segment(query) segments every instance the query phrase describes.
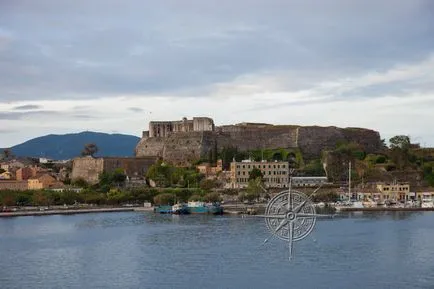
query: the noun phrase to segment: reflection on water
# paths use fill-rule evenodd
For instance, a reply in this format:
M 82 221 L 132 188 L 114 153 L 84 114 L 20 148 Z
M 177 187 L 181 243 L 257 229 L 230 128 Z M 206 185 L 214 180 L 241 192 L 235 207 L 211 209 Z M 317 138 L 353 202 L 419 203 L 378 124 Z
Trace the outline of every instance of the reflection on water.
M 287 243 L 272 239 L 263 246 L 263 241 L 269 236 L 262 219 L 221 216 L 181 216 L 157 215 L 150 213 L 115 213 L 60 216 L 26 217 L 0 219 L 0 288 L 261 288 L 433 288 L 434 226 L 434 213 L 371 212 L 340 215 L 333 219 L 319 220 L 312 234 L 305 239 L 295 243 L 293 262 L 287 262 Z

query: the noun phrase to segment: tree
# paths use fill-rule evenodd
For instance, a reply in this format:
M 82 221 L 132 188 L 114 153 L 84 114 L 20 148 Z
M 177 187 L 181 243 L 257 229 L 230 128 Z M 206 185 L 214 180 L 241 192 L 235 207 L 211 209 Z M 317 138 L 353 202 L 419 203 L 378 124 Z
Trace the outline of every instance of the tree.
M 173 194 L 167 193 L 161 193 L 163 194 L 156 195 L 154 198 L 154 204 L 157 205 L 173 205 L 175 200 L 175 196 Z
M 200 183 L 200 188 L 206 191 L 208 191 L 212 190 L 212 189 L 217 187 L 217 183 L 216 180 L 206 179 L 202 179 Z
M 9 148 L 5 148 L 3 151 L 3 155 L 5 159 L 8 159 L 13 156 L 12 150 Z
M 260 169 L 255 167 L 249 172 L 249 180 L 254 180 L 258 178 L 260 178 L 262 182 L 263 175 Z
M 255 200 L 253 199 L 258 199 L 263 191 L 262 177 L 256 177 L 258 178 L 249 180 L 247 190 L 247 194 L 246 192 L 245 198 L 250 201 Z
M 203 201 L 204 198 L 200 195 L 198 194 L 194 194 L 187 200 L 192 201 Z
M 409 150 L 411 145 L 409 137 L 404 135 L 399 135 L 392 137 L 389 141 L 391 150 L 390 152 L 390 156 L 391 160 L 395 163 L 400 170 L 401 170 L 408 164 L 409 156 L 410 158 Z
M 410 148 L 411 144 L 409 136 L 402 135 L 398 135 L 389 139 L 390 147 L 391 148 L 399 148 L 403 150 L 407 150 Z
M 215 202 L 219 202 L 221 201 L 221 197 L 219 193 L 215 192 L 211 192 L 213 193 L 209 193 L 204 196 L 205 201 L 214 203 Z
M 92 156 L 92 157 L 98 152 L 98 148 L 96 144 L 94 143 L 90 143 L 85 145 L 83 151 L 81 152 L 82 156 Z

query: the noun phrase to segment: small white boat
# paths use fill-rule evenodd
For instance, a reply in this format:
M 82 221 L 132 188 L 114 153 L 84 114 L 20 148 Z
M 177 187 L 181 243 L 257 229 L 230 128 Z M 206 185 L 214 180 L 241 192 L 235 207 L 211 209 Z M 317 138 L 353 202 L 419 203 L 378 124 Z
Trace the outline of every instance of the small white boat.
M 421 208 L 434 208 L 434 204 L 433 199 L 431 193 L 423 193 L 421 201 Z

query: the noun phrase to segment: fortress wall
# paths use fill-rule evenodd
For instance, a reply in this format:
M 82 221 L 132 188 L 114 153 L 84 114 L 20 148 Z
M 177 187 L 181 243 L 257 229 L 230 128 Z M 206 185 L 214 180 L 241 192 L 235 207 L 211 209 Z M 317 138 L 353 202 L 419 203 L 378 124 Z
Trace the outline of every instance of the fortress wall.
M 367 129 L 357 128 L 346 128 L 342 130 L 346 139 L 350 142 L 354 142 L 359 144 L 363 146 L 368 153 L 373 153 L 377 152 L 382 149 L 382 144 L 380 134 L 376 131 Z
M 246 126 L 234 126 L 230 127 L 228 126 L 219 131 L 216 136 L 218 148 L 219 150 L 225 147 L 237 147 L 241 150 L 251 150 L 267 148 L 293 148 L 297 146 L 297 127 L 291 126 L 270 126 L 268 125 L 264 127 Z
M 166 139 L 167 138 L 157 137 L 154 137 L 150 138 L 142 138 L 137 145 L 135 151 L 135 156 L 138 157 L 154 156 L 163 158 L 163 151 Z
M 155 157 L 132 158 L 118 157 L 95 158 L 91 157 L 80 157 L 73 160 L 72 175 L 72 180 L 83 179 L 89 183 L 94 184 L 98 183 L 100 174 L 105 171 L 108 172 L 112 172 L 116 169 L 121 168 L 125 171 L 126 175 L 130 177 L 143 177 L 149 167 L 156 162 L 157 158 Z
M 102 173 L 104 164 L 103 163 L 103 158 L 94 158 L 90 156 L 80 157 L 74 159 L 73 162 L 71 178 L 73 180 L 82 179 L 86 180 L 89 184 L 94 184 L 98 183 L 99 179 L 99 174 Z
M 355 128 L 320 127 L 316 126 L 304 127 L 287 125 L 249 124 L 234 125 L 217 127 L 215 131 L 201 131 L 179 132 L 173 133 L 164 138 L 142 138 L 136 148 L 136 156 L 140 157 L 145 156 L 158 156 L 169 162 L 179 165 L 189 165 L 203 157 L 208 157 L 210 150 L 215 150 L 219 151 L 225 147 L 238 147 L 240 151 L 253 150 L 267 148 L 300 148 L 305 158 L 319 158 L 323 149 L 334 149 L 339 142 L 356 142 L 362 145 L 367 152 L 377 152 L 381 147 L 381 140 L 378 132 L 372 130 Z
M 303 154 L 304 158 L 311 158 L 320 156 L 323 149 L 334 149 L 339 142 L 345 142 L 346 139 L 341 129 L 334 127 L 326 127 L 310 126 L 308 127 L 300 127 L 298 130 L 298 137 L 297 144 Z
M 163 150 L 163 158 L 173 164 L 182 166 L 191 164 L 207 154 L 209 149 L 209 145 L 212 141 L 212 132 L 180 132 L 171 135 L 166 139 Z M 204 138 L 207 140 L 204 143 Z
M 128 177 L 143 177 L 148 169 L 152 165 L 156 163 L 157 157 L 152 157 L 130 158 L 124 158 L 108 157 L 104 159 L 104 172 L 112 172 L 119 168 L 123 169 L 125 173 Z
M 298 131 L 298 145 L 303 154 L 307 158 L 316 157 L 320 156 L 322 150 L 327 149 L 334 149 L 341 142 L 355 142 L 359 144 L 369 153 L 378 151 L 381 147 L 381 140 L 378 132 L 371 130 L 359 128 L 348 128 L 326 127 L 311 126 L 309 127 L 300 127 Z

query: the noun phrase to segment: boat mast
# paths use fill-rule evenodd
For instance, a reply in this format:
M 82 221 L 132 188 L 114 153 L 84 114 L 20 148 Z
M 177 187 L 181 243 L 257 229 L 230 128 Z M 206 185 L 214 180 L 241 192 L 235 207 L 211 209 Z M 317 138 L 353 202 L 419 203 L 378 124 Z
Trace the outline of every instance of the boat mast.
M 351 160 L 349 163 L 349 178 L 348 176 L 349 183 L 348 181 L 349 186 L 348 193 L 349 201 L 351 201 Z

